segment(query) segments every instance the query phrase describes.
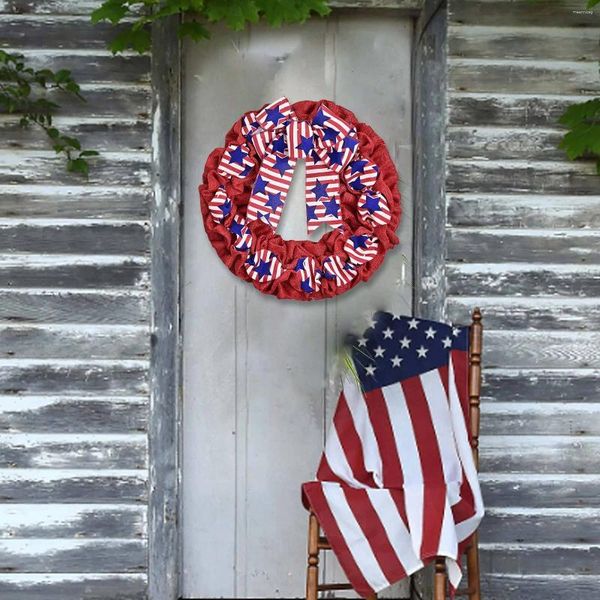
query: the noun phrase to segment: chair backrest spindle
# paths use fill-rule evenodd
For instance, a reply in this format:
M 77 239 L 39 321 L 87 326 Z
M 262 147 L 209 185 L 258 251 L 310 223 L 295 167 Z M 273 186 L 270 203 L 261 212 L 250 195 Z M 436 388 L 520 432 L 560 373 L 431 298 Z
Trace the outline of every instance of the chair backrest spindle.
M 482 315 L 479 308 L 475 308 L 472 314 L 472 324 L 470 330 L 469 359 L 469 379 L 468 383 L 469 389 L 470 423 L 471 431 L 471 444 L 476 467 L 479 469 L 479 444 L 480 422 L 481 368 L 482 340 L 483 327 L 482 324 Z

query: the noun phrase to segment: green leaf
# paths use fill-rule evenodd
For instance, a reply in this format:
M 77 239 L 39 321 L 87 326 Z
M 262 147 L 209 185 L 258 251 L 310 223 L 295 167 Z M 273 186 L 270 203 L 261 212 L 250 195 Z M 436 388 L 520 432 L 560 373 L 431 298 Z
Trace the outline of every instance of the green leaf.
M 571 161 L 580 158 L 595 158 L 600 161 L 600 97 L 585 102 L 571 105 L 559 119 L 560 123 L 566 125 L 569 130 L 563 137 L 559 144 L 560 148 L 564 149 L 567 156 Z
M 85 150 L 81 152 L 80 152 L 79 156 L 82 157 L 88 157 L 95 156 L 99 156 L 100 153 L 98 151 L 92 150 Z
M 47 132 L 48 136 L 52 139 L 56 139 L 58 138 L 60 134 L 57 128 L 52 127 L 47 130 Z
M 230 0 L 226 2 L 222 0 L 206 0 L 204 12 L 209 21 L 214 22 L 224 21 L 227 26 L 234 30 L 240 30 L 244 28 L 247 22 L 256 23 L 259 19 L 259 10 L 255 0 Z
M 588 0 L 587 7 L 589 9 L 593 8 L 595 6 L 600 3 L 600 0 Z
M 77 150 L 81 150 L 81 146 L 79 141 L 75 138 L 63 135 L 62 139 L 66 146 L 67 145 Z
M 179 25 L 178 32 L 178 37 L 181 39 L 188 37 L 197 42 L 203 39 L 207 39 L 210 37 L 210 33 L 202 24 L 197 21 L 187 21 Z
M 68 81 L 64 87 L 65 90 L 83 99 L 84 98 L 80 96 L 80 87 L 76 82 L 71 80 L 72 81 Z
M 62 69 L 58 71 L 57 71 L 54 76 L 54 81 L 57 83 L 62 84 L 60 83 L 65 83 L 71 80 L 71 71 L 66 69 Z
M 125 0 L 107 0 L 98 8 L 93 11 L 91 17 L 92 23 L 97 23 L 101 21 L 107 20 L 115 24 L 117 23 L 128 13 L 129 9 L 125 4 Z
M 571 105 L 567 109 L 564 114 L 560 117 L 559 122 L 569 127 L 573 127 L 582 122 L 588 120 L 600 120 L 600 98 L 595 98 L 588 101 Z
M 132 28 L 125 30 L 120 33 L 110 42 L 109 47 L 111 51 L 115 54 L 129 48 L 134 50 L 141 54 L 149 50 L 151 43 L 151 35 L 148 27 L 143 27 L 145 28 L 135 30 Z
M 87 161 L 82 158 L 78 158 L 74 159 L 69 159 L 67 163 L 67 167 L 68 171 L 72 172 L 81 173 L 87 176 L 89 173 L 89 166 Z

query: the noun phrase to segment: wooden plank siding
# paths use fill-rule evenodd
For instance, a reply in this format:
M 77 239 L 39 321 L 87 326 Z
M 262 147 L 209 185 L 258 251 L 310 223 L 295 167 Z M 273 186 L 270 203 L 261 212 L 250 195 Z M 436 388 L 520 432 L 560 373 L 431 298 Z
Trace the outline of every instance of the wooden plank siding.
M 569 0 L 534 3 L 523 0 L 449 0 L 448 39 L 448 116 L 446 136 L 446 314 L 463 322 L 474 305 L 482 306 L 486 325 L 481 450 L 482 485 L 488 513 L 481 530 L 484 598 L 491 600 L 597 597 L 600 593 L 598 511 L 600 492 L 600 395 L 598 351 L 600 340 L 600 180 L 591 161 L 567 162 L 557 145 L 564 131 L 556 120 L 568 105 L 600 93 L 599 69 L 600 12 L 586 13 L 581 1 Z
M 89 179 L 67 173 L 63 159 L 57 158 L 40 131 L 19 129 L 16 117 L 0 116 L 0 503 L 0 597 L 4 600 L 90 598 L 142 599 L 147 596 L 148 533 L 147 519 L 150 333 L 150 248 L 152 103 L 150 57 L 129 53 L 113 58 L 105 43 L 113 33 L 107 25 L 92 26 L 89 15 L 98 2 L 43 0 L 39 2 L 2 0 L 0 4 L 0 48 L 24 54 L 36 67 L 71 68 L 88 102 L 55 97 L 63 108 L 55 121 L 61 130 L 80 139 L 85 147 L 100 150 L 101 156 L 92 162 Z

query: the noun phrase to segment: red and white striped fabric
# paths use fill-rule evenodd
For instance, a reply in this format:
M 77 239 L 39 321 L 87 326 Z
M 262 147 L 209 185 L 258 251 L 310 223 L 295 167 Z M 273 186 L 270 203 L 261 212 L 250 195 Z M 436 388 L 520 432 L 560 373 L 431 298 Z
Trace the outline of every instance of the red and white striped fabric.
M 291 119 L 286 128 L 286 134 L 289 150 L 289 156 L 293 159 L 305 159 L 314 148 L 313 134 L 313 130 L 310 124 L 305 121 L 299 121 L 296 119 Z
M 327 257 L 323 262 L 324 272 L 331 277 L 334 277 L 338 286 L 342 286 L 351 282 L 357 274 L 356 268 L 352 263 L 344 261 L 341 257 L 337 255 Z
M 362 597 L 377 592 L 413 573 L 438 556 L 446 557 L 450 583 L 455 590 L 461 578 L 458 558 L 483 516 L 483 505 L 468 435 L 468 328 L 459 328 L 440 323 L 382 313 L 353 348 L 353 358 L 360 384 L 350 376 L 344 383 L 315 481 L 303 485 L 303 497 L 316 515 L 340 563 L 353 587 Z
M 379 192 L 369 190 L 360 196 L 357 204 L 359 215 L 363 223 L 368 224 L 370 222 L 379 225 L 387 225 L 391 220 L 391 212 L 386 198 Z
M 231 213 L 231 201 L 228 197 L 224 187 L 220 186 L 209 203 L 209 210 L 215 222 L 220 223 Z
M 283 269 L 281 262 L 274 253 L 268 250 L 261 250 L 253 254 L 249 255 L 246 261 L 246 270 L 251 279 L 260 282 L 267 282 L 280 277 Z
M 289 118 L 292 113 L 291 105 L 286 97 L 282 97 L 267 105 L 256 114 L 256 120 L 262 129 L 267 130 L 278 127 L 283 122 Z
M 250 250 L 252 245 L 252 235 L 249 228 L 246 223 L 245 219 L 239 215 L 234 215 L 231 223 L 229 227 L 231 233 L 235 235 L 234 248 L 240 252 L 246 252 Z
M 367 235 L 352 235 L 345 243 L 343 249 L 348 255 L 351 262 L 358 265 L 367 263 L 375 257 L 378 253 L 379 242 L 375 236 Z
M 254 160 L 250 156 L 249 147 L 245 144 L 235 145 L 237 144 L 229 144 L 225 150 L 218 167 L 218 173 L 221 175 L 227 175 L 239 178 L 243 178 L 247 176 L 250 171 L 255 164 Z
M 379 170 L 376 164 L 371 161 L 360 157 L 350 162 L 344 173 L 344 177 L 348 184 L 353 190 L 360 191 L 366 188 L 372 188 L 375 184 L 379 174 Z
M 317 161 L 310 155 L 306 160 L 305 185 L 305 194 L 307 209 L 307 230 L 309 234 L 325 223 L 333 228 L 339 228 L 343 226 L 343 221 L 339 202 L 340 186 L 339 175 L 333 171 L 321 160 Z
M 300 289 L 305 293 L 309 294 L 319 290 L 321 286 L 321 279 L 322 277 L 315 259 L 311 257 L 304 257 L 297 260 L 294 270 L 300 276 Z
M 317 134 L 325 146 L 331 147 L 336 146 L 340 139 L 355 133 L 352 127 L 342 119 L 338 117 L 325 107 L 322 106 L 313 119 L 313 125 L 315 126 Z M 338 133 L 338 135 L 333 134 Z
M 274 154 L 266 154 L 262 161 L 247 208 L 247 217 L 249 221 L 260 220 L 268 224 L 275 230 L 279 222 L 291 183 L 296 160 Z

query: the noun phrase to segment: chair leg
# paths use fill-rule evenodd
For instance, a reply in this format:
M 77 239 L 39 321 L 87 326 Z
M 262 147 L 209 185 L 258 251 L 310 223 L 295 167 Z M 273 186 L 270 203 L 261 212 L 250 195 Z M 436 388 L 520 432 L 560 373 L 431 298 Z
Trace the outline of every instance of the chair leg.
M 478 535 L 476 531 L 473 535 L 471 544 L 467 550 L 467 566 L 469 594 L 469 600 L 481 600 L 480 585 L 480 571 L 478 545 Z
M 319 559 L 319 550 L 318 545 L 319 531 L 320 527 L 317 518 L 315 514 L 311 512 L 309 516 L 308 543 L 308 559 L 306 589 L 306 600 L 317 600 L 318 596 Z
M 435 559 L 434 590 L 433 600 L 446 600 L 447 583 L 447 579 L 445 559 L 441 557 Z

